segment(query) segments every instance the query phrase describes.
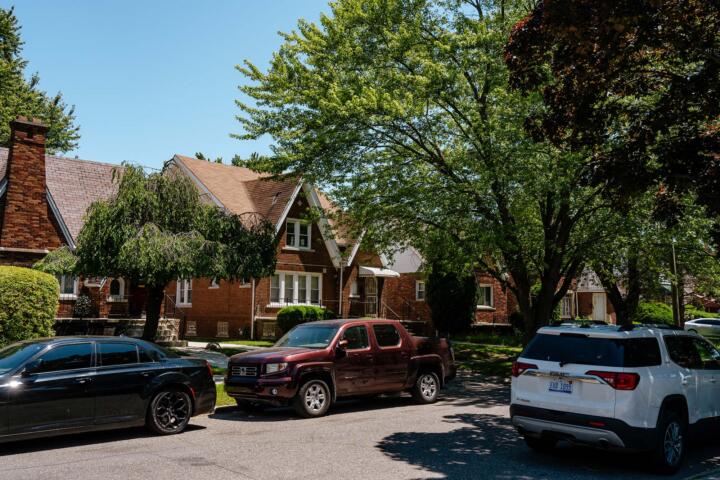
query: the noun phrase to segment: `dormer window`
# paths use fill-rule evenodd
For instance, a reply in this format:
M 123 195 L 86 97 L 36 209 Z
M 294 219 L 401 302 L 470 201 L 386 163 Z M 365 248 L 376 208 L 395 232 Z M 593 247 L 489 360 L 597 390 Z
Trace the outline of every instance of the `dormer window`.
M 311 245 L 311 224 L 304 221 L 293 219 L 288 219 L 286 225 L 286 248 L 309 250 Z

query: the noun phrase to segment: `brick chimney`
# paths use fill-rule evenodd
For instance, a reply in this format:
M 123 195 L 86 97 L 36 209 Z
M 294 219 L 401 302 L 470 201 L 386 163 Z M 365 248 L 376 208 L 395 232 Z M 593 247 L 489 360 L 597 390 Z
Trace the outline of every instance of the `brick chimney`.
M 57 248 L 64 243 L 58 227 L 49 206 L 46 191 L 45 141 L 48 128 L 38 120 L 19 117 L 10 123 L 11 131 L 11 141 L 6 171 L 7 187 L 2 215 L 2 229 L 0 233 L 0 263 L 31 263 L 49 250 Z

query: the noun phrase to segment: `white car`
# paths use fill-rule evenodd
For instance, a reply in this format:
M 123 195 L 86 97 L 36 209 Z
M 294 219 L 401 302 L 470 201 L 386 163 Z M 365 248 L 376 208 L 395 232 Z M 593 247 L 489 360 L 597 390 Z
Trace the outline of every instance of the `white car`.
M 697 333 L 705 337 L 715 339 L 720 339 L 720 319 L 714 318 L 699 318 L 685 322 L 684 329 L 690 332 Z
M 630 449 L 649 452 L 656 468 L 663 473 L 673 473 L 679 468 L 686 452 L 688 435 L 704 427 L 712 427 L 720 414 L 720 354 L 712 344 L 696 334 L 662 326 L 639 326 L 628 329 L 616 326 L 574 326 L 542 327 L 513 365 L 510 412 L 513 423 L 531 448 L 538 451 L 551 450 L 560 440 L 606 448 Z

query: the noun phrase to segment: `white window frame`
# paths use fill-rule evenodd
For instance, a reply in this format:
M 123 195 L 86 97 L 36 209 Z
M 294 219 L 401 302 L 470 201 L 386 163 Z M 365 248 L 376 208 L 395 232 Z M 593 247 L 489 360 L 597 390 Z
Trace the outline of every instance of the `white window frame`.
M 176 305 L 180 307 L 188 307 L 192 306 L 192 279 L 177 279 L 176 298 Z M 190 302 L 186 301 L 188 299 L 188 295 L 190 298 Z M 190 295 L 187 294 L 189 291 Z M 184 294 L 184 296 L 180 294 Z
M 360 296 L 359 289 L 359 285 L 357 280 L 353 280 L 351 281 L 349 297 L 352 298 L 359 298 Z
M 562 298 L 560 308 L 561 318 L 568 319 L 572 318 L 572 314 L 573 300 L 571 294 L 567 294 Z
M 116 278 L 111 279 L 108 285 L 108 293 L 107 302 L 113 303 L 117 303 L 125 301 L 125 283 L 124 279 L 119 277 L 114 277 Z M 113 296 L 110 292 L 113 280 L 117 280 L 120 286 L 119 294 Z
M 416 301 L 425 301 L 426 295 L 426 284 L 424 280 L 416 280 L 415 285 L 415 297 Z
M 489 305 L 477 304 L 477 310 L 495 310 L 494 303 L 494 293 L 493 284 L 481 283 L 478 286 L 478 288 L 488 288 L 490 293 Z
M 277 275 L 279 279 L 279 296 L 278 301 L 273 301 L 271 290 L 270 294 L 268 307 L 280 307 L 288 305 L 309 305 L 322 306 L 323 300 L 323 273 L 291 271 L 276 271 L 273 276 Z M 318 278 L 318 303 L 312 303 L 312 277 Z M 298 298 L 299 292 L 299 282 L 305 281 L 305 297 L 304 301 Z M 292 282 L 292 299 L 285 298 L 286 286 L 288 281 Z M 272 290 L 272 278 L 269 287 Z
M 76 300 L 78 295 L 79 289 L 79 277 L 68 275 L 70 274 L 63 274 L 56 277 L 59 283 L 60 292 L 59 296 L 60 300 Z M 73 283 L 73 294 L 63 293 L 68 278 L 71 278 Z
M 306 251 L 312 251 L 312 223 L 300 219 L 288 218 L 286 221 L 285 241 L 286 243 L 284 249 Z M 300 225 L 307 225 L 307 247 L 301 247 L 300 245 Z M 294 244 L 287 243 L 288 236 L 288 232 L 292 227 L 292 231 L 294 240 Z
M 209 289 L 219 289 L 220 287 L 218 279 L 216 277 L 212 277 L 214 278 L 211 278 Z

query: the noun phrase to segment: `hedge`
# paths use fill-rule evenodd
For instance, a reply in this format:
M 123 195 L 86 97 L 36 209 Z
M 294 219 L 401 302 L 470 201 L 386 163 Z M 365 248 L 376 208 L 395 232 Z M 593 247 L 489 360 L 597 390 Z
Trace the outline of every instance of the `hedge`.
M 636 313 L 633 319 L 634 322 L 641 323 L 655 324 L 662 323 L 672 325 L 674 324 L 674 320 L 672 308 L 671 306 L 663 303 L 655 302 L 640 302 Z
M 20 267 L 0 266 L 0 345 L 22 340 L 54 335 L 53 326 L 58 306 L 59 292 L 59 287 L 57 279 L 51 275 L 34 270 Z
M 284 334 L 294 327 L 302 323 L 320 320 L 331 319 L 335 317 L 335 314 L 329 310 L 322 307 L 312 306 L 290 306 L 280 309 L 277 315 L 277 325 Z

